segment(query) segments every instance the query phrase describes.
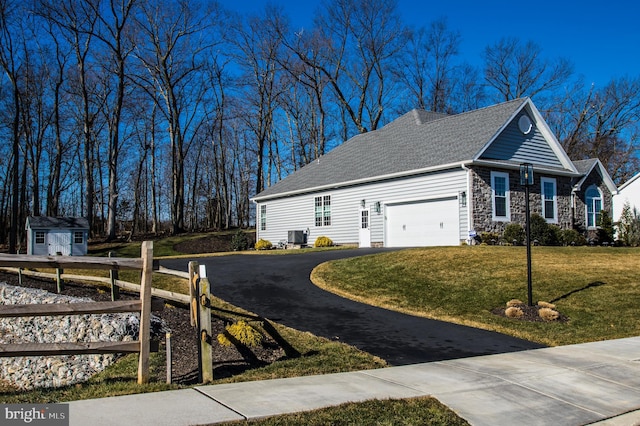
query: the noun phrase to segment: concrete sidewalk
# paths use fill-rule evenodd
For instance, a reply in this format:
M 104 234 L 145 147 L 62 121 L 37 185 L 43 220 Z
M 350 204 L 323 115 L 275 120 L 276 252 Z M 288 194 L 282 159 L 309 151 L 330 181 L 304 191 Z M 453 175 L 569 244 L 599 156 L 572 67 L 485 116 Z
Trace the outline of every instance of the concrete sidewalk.
M 305 411 L 348 402 L 392 398 L 407 398 L 429 395 L 435 397 L 473 425 L 574 425 L 627 426 L 640 424 L 640 401 L 640 337 L 526 351 L 339 374 L 196 387 L 190 389 L 70 402 L 70 424 L 74 426 L 149 425 L 199 425 L 233 420 L 250 419 L 286 413 Z

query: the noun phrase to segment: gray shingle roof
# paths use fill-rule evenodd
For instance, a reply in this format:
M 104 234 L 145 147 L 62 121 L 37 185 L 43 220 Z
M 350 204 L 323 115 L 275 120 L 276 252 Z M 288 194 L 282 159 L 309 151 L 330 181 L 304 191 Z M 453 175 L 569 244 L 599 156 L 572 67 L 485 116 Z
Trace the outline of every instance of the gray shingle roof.
M 27 219 L 31 229 L 40 228 L 44 228 L 48 229 L 52 228 L 67 229 L 89 229 L 88 219 L 82 217 L 78 218 L 72 217 L 60 217 L 38 216 L 32 216 Z
M 473 160 L 478 153 L 522 106 L 529 99 L 523 98 L 456 115 L 447 115 L 418 110 L 412 110 L 378 130 L 356 135 L 320 158 L 305 166 L 258 194 L 255 199 L 275 196 L 374 178 Z

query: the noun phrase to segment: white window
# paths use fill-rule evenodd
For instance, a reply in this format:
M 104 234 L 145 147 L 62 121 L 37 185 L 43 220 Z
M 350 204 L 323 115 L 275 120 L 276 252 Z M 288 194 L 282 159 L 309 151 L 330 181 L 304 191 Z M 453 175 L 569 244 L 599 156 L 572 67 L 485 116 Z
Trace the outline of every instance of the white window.
M 84 233 L 81 231 L 74 231 L 74 244 L 83 244 L 84 242 Z
M 509 176 L 507 173 L 499 172 L 491 172 L 492 202 L 492 220 L 497 221 L 510 221 L 510 203 L 509 180 Z
M 43 231 L 36 231 L 35 234 L 35 244 L 39 244 L 40 245 L 45 244 L 45 232 Z
M 261 205 L 260 208 L 260 230 L 265 232 L 266 228 L 267 210 L 267 206 L 265 205 Z
M 326 196 L 315 197 L 315 226 L 319 227 L 322 226 L 331 226 L 331 196 L 328 195 Z
M 557 208 L 557 193 L 556 180 L 552 178 L 545 178 L 541 178 L 542 198 L 542 210 L 543 216 L 547 222 L 552 223 L 558 223 Z
M 587 228 L 594 228 L 598 226 L 600 222 L 600 218 L 602 209 L 602 195 L 600 191 L 597 186 L 593 185 L 587 189 L 585 193 L 586 213 L 587 217 L 586 218 Z

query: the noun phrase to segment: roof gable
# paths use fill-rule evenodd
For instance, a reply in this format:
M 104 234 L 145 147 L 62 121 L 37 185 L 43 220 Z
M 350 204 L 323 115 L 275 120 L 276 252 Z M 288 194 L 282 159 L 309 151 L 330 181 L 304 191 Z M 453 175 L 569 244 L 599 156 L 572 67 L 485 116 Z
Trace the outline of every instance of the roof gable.
M 53 228 L 58 229 L 89 229 L 88 219 L 82 217 L 78 218 L 72 217 L 61 217 L 39 216 L 32 216 L 27 218 L 26 227 L 28 229 L 33 229 L 38 228 L 49 229 Z
M 548 167 L 556 169 L 562 169 L 571 173 L 577 172 L 573 164 L 537 109 L 530 99 L 526 98 L 520 109 L 508 120 L 493 139 L 489 141 L 475 159 L 492 161 L 490 160 L 504 161 L 516 164 L 526 162 L 531 163 L 535 166 Z M 521 125 L 521 119 L 525 121 Z
M 596 171 L 602 178 L 604 183 L 612 194 L 616 194 L 618 190 L 606 169 L 599 159 L 592 158 L 592 159 L 574 161 L 575 167 L 582 176 L 580 180 L 574 185 L 579 191 L 583 184 L 591 174 L 592 172 Z

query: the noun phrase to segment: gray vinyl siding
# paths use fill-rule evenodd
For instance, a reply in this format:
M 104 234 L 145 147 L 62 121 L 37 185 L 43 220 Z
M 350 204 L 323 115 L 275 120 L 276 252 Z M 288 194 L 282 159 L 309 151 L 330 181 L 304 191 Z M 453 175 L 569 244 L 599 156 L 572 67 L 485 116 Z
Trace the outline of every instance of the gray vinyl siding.
M 266 230 L 260 230 L 260 217 L 257 221 L 258 225 L 257 229 L 258 237 L 268 240 L 275 244 L 281 240 L 287 240 L 288 230 L 309 230 L 308 242 L 311 246 L 318 236 L 329 236 L 336 244 L 357 244 L 359 240 L 360 217 L 359 212 L 362 199 L 370 210 L 371 243 L 384 243 L 384 218 L 385 204 L 434 199 L 456 196 L 463 191 L 468 191 L 466 170 L 459 169 L 413 177 L 407 177 L 370 184 L 342 188 L 261 202 L 257 202 L 257 211 L 260 212 L 260 205 L 266 205 Z M 315 227 L 314 200 L 316 196 L 331 195 L 331 225 Z M 460 240 L 466 240 L 468 236 L 468 214 L 466 207 L 460 207 Z M 380 202 L 381 206 L 380 213 L 375 212 L 375 202 Z
M 486 151 L 482 154 L 481 158 L 487 160 L 508 160 L 516 162 L 529 162 L 534 164 L 541 165 L 564 168 L 557 156 L 535 124 L 530 133 L 526 135 L 521 132 L 518 127 L 518 120 L 520 116 L 527 113 L 523 113 L 512 120 Z

